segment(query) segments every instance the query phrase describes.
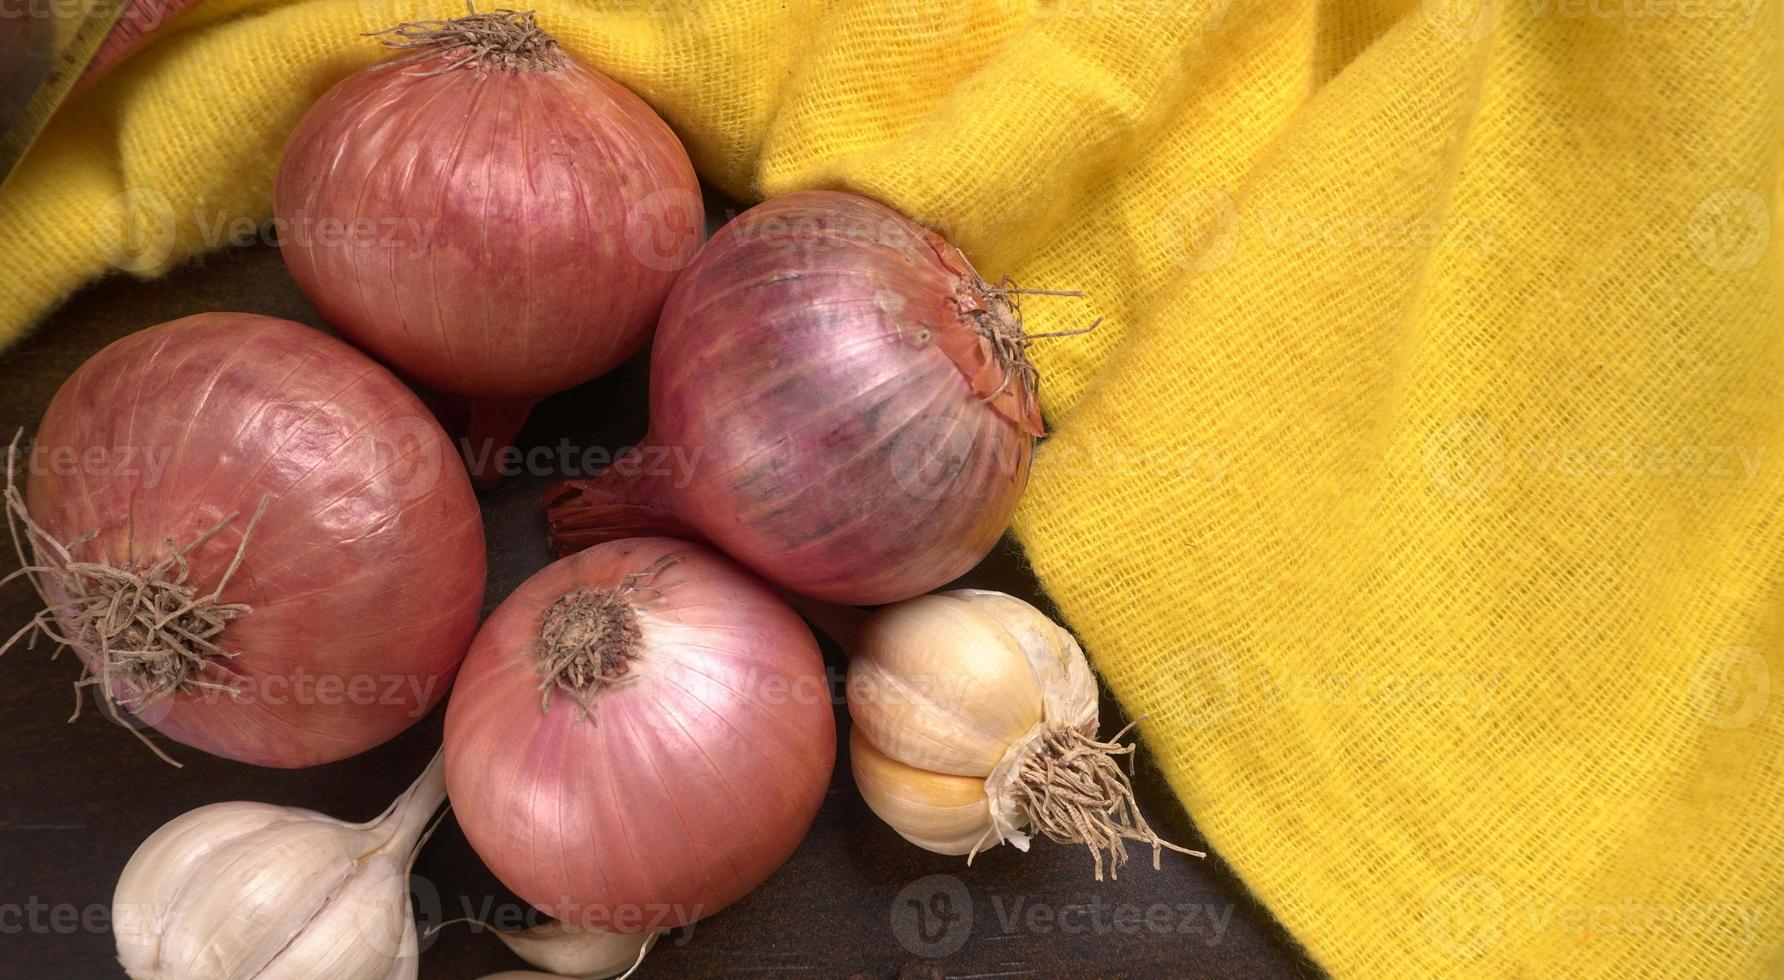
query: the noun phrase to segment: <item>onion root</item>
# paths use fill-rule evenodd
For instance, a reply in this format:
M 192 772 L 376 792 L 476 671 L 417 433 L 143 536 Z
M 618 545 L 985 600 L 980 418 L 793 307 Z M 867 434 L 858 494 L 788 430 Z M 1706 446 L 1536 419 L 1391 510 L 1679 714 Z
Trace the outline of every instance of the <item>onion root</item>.
M 480 15 L 472 2 L 467 2 L 467 15 L 452 19 L 409 22 L 366 35 L 380 38 L 385 47 L 412 53 L 384 64 L 380 68 L 410 64 L 442 51 L 458 51 L 460 59 L 429 71 L 408 73 L 426 77 L 465 68 L 548 71 L 561 70 L 567 61 L 556 40 L 537 25 L 534 13 L 501 8 Z
M 214 662 L 236 656 L 216 642 L 231 621 L 252 611 L 248 604 L 223 602 L 220 597 L 245 556 L 248 542 L 271 500 L 265 495 L 241 538 L 233 559 L 211 592 L 201 596 L 189 582 L 190 567 L 186 557 L 240 517 L 234 511 L 182 547 L 167 539 L 165 555 L 145 567 L 129 560 L 123 565 L 77 560 L 73 554 L 97 532 L 66 542 L 58 541 L 33 519 L 15 481 L 19 437 L 8 448 L 4 501 L 9 529 L 21 568 L 0 582 L 28 576 L 47 606 L 0 647 L 1 656 L 29 633 L 32 648 L 40 636 L 63 648 L 86 651 L 85 669 L 75 688 L 97 686 L 107 705 L 117 702 L 136 713 L 168 697 L 201 689 L 235 693 L 229 685 L 203 679 Z M 43 583 L 43 577 L 53 580 L 66 600 L 58 604 Z M 46 550 L 55 558 L 52 564 L 41 560 Z M 119 684 L 127 694 L 119 698 Z
M 548 609 L 541 622 L 537 651 L 541 675 L 542 711 L 548 713 L 553 692 L 560 688 L 578 701 L 586 715 L 593 719 L 592 700 L 602 689 L 626 680 L 637 652 L 641 635 L 631 597 L 636 593 L 653 591 L 648 583 L 676 559 L 667 555 L 643 570 L 628 574 L 613 589 L 579 589 L 561 597 Z

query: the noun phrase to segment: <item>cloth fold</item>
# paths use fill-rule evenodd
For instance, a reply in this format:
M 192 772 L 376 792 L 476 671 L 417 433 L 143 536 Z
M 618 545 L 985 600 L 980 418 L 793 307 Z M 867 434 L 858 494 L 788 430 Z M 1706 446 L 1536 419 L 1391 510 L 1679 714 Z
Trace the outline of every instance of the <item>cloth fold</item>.
M 1026 304 L 1034 331 L 1105 322 L 1095 333 L 1037 344 L 1050 437 L 1015 526 L 1034 567 L 1209 841 L 1318 962 L 1339 976 L 1775 976 L 1784 971 L 1784 658 L 1784 330 L 1780 330 L 1779 159 L 1784 133 L 1784 12 L 1776 1 L 953 0 L 924 5 L 882 0 L 551 0 L 537 14 L 570 51 L 640 92 L 678 130 L 706 181 L 744 199 L 822 185 L 867 193 L 946 233 L 986 275 L 1090 295 Z M 451 3 L 233 0 L 206 5 L 69 107 L 0 195 L 0 342 L 15 338 L 79 285 L 110 270 L 152 275 L 225 241 L 236 219 L 266 219 L 281 140 L 326 86 L 382 54 L 362 32 L 457 11 Z

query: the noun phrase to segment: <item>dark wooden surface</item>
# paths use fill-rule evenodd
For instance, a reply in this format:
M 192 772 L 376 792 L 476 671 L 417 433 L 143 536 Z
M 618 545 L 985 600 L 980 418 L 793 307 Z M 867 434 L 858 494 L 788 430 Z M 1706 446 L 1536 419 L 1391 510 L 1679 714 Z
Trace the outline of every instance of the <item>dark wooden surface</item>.
M 830 792 L 808 837 L 788 864 L 746 900 L 660 943 L 639 977 L 748 976 L 849 977 L 1287 977 L 1319 974 L 1221 862 L 1167 854 L 1161 872 L 1136 861 L 1118 881 L 1094 883 L 1087 852 L 1040 841 L 1028 855 L 1000 846 L 974 861 L 931 854 L 907 844 L 872 815 L 853 788 L 847 762 L 847 711 L 838 703 L 842 747 Z M 437 747 L 444 704 L 400 738 L 357 758 L 302 771 L 257 770 L 160 740 L 185 768 L 169 768 L 89 705 L 79 721 L 69 724 L 77 666 L 70 655 L 51 661 L 42 647 L 0 660 L 0 977 L 93 979 L 120 975 L 105 918 L 116 877 L 137 845 L 159 825 L 198 805 L 225 800 L 255 800 L 303 806 L 355 821 L 376 815 L 420 770 Z M 57 387 L 83 360 L 128 331 L 211 309 L 249 311 L 321 325 L 269 247 L 215 253 L 153 284 L 112 277 L 77 296 L 0 362 L 0 429 L 33 429 Z M 521 444 L 619 447 L 643 433 L 645 380 L 641 362 L 549 401 L 534 415 Z M 416 866 L 417 913 L 424 925 L 464 915 L 524 915 L 525 908 L 493 879 L 449 818 Z M 549 560 L 536 499 L 553 477 L 542 473 L 509 480 L 483 497 L 490 557 L 487 611 Z M 423 946 L 422 978 L 467 978 L 524 965 L 494 939 L 458 924 Z M 1162 834 L 1191 847 L 1203 842 L 1142 750 L 1138 798 Z M 1014 544 L 1008 542 L 962 583 L 999 589 L 1044 603 Z M 29 586 L 16 582 L 0 591 L 0 639 L 22 626 L 37 606 Z M 1105 696 L 1105 731 L 1123 723 Z M 827 647 L 833 670 L 840 677 L 841 660 Z M 17 567 L 7 553 L 0 574 Z

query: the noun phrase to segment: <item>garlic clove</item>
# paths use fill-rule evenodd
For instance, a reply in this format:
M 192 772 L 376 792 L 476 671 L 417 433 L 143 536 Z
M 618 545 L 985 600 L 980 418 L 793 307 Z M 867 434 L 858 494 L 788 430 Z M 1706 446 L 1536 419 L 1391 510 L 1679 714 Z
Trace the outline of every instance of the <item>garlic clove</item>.
M 930 594 L 881 609 L 864 624 L 848 674 L 848 701 L 854 722 L 883 753 L 909 766 L 941 773 L 984 777 L 998 764 L 1011 743 L 1027 734 L 1042 718 L 1043 697 L 1027 655 L 997 620 L 958 598 Z
M 575 927 L 553 921 L 530 929 L 511 932 L 497 931 L 497 935 L 512 951 L 532 965 L 558 977 L 607 978 L 630 972 L 656 942 L 661 933 L 615 933 Z
M 199 808 L 177 817 L 154 832 L 133 854 L 115 890 L 113 902 L 113 926 L 120 963 L 131 976 L 154 976 L 160 962 L 164 920 L 183 884 L 218 850 L 240 835 L 255 831 L 287 817 L 288 808 L 256 803 L 221 803 Z
M 1094 735 L 1098 719 L 1098 692 L 1095 677 L 1081 648 L 1072 634 L 1025 601 L 1001 592 L 969 589 L 948 592 L 943 595 L 956 599 L 995 619 L 1024 651 L 1040 684 L 1043 698 L 1043 715 L 1049 726 L 1067 725 Z
M 311 980 L 318 977 L 385 977 L 393 962 L 401 960 L 414 928 L 408 901 L 408 875 L 405 863 L 385 855 L 373 858 L 343 886 L 254 980 Z
M 873 812 L 911 843 L 941 854 L 963 854 L 999 843 L 992 831 L 985 779 L 939 773 L 908 766 L 881 753 L 857 727 L 850 735 L 850 759 L 857 787 Z
M 349 827 L 313 819 L 319 815 L 297 815 L 237 837 L 215 851 L 176 894 L 163 923 L 160 966 L 175 978 L 252 977 L 264 969 L 298 934 L 355 872 L 358 833 Z
M 381 980 L 418 980 L 419 971 L 418 967 L 420 954 L 418 932 L 414 921 L 411 916 L 405 923 L 403 940 L 399 948 L 399 954 Z
M 418 947 L 408 900 L 408 871 L 445 792 L 442 758 L 438 755 L 423 775 L 383 816 L 366 824 L 349 824 L 311 811 L 249 802 L 218 804 L 193 810 L 161 827 L 131 856 L 114 894 L 113 919 L 120 961 L 134 980 L 290 980 L 325 977 L 335 980 L 414 980 Z

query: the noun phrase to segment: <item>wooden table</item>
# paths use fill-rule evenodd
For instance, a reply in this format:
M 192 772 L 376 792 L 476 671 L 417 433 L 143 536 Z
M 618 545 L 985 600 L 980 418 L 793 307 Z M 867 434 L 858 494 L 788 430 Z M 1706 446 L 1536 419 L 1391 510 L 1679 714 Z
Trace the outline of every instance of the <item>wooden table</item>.
M 1040 841 L 1028 855 L 1000 846 L 974 861 L 926 853 L 906 843 L 869 811 L 852 786 L 846 754 L 846 708 L 835 711 L 843 740 L 831 789 L 809 835 L 789 863 L 746 900 L 659 943 L 637 976 L 958 977 L 1317 977 L 1317 971 L 1214 854 L 1206 862 L 1167 853 L 1161 872 L 1138 860 L 1116 881 L 1094 883 L 1087 851 Z M 185 768 L 169 768 L 89 705 L 79 721 L 69 724 L 77 666 L 69 654 L 52 661 L 42 647 L 0 659 L 0 944 L 0 977 L 89 979 L 119 975 L 106 918 L 114 882 L 135 847 L 160 824 L 200 804 L 251 799 L 307 807 L 345 819 L 372 818 L 421 770 L 438 745 L 444 704 L 403 736 L 357 758 L 301 771 L 260 769 L 211 757 L 161 739 Z M 275 249 L 259 246 L 212 254 L 153 284 L 112 277 L 75 297 L 35 334 L 0 359 L 0 427 L 33 429 L 57 387 L 82 361 L 119 336 L 148 325 L 207 310 L 241 310 L 322 324 L 288 277 Z M 641 361 L 541 405 L 521 444 L 622 447 L 643 433 L 645 378 Z M 527 908 L 493 878 L 449 818 L 415 867 L 416 910 L 423 926 L 462 915 L 519 917 Z M 483 496 L 490 560 L 486 612 L 550 559 L 536 501 L 552 477 L 536 475 L 511 479 Z M 494 938 L 455 924 L 424 945 L 422 978 L 470 978 L 523 965 Z M 1139 800 L 1162 835 L 1190 847 L 1206 846 L 1143 751 L 1136 786 Z M 1008 541 L 961 584 L 1006 590 L 1044 604 L 1015 546 Z M 30 587 L 16 582 L 0 592 L 0 638 L 21 627 L 38 606 Z M 1125 723 L 1105 696 L 1104 731 Z M 833 647 L 826 650 L 837 677 L 843 664 Z M 7 553 L 0 574 L 17 567 Z

